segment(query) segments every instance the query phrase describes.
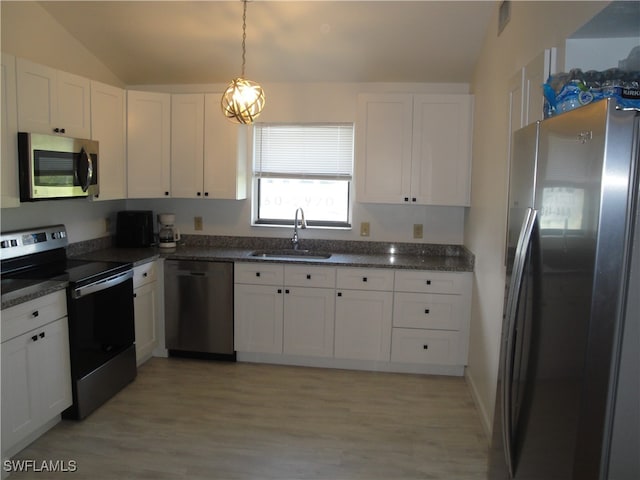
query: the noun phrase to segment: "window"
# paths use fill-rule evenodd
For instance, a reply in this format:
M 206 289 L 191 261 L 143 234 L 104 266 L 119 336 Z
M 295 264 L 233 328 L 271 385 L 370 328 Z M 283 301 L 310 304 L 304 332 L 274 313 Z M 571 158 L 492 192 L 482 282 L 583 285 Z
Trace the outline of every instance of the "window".
M 302 206 L 308 226 L 341 227 L 350 227 L 350 195 L 353 165 L 353 124 L 335 124 L 255 124 L 254 129 L 254 176 L 256 191 L 254 209 L 255 224 L 292 225 L 295 210 Z

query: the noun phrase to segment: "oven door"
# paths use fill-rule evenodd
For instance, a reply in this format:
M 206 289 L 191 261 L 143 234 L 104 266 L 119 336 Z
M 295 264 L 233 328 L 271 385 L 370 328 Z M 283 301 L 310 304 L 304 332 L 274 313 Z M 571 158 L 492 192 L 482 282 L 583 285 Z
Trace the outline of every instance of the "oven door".
M 80 380 L 134 344 L 135 338 L 133 295 L 133 271 L 129 271 L 80 287 L 70 286 L 68 293 L 68 309 L 70 340 L 71 366 L 73 379 Z

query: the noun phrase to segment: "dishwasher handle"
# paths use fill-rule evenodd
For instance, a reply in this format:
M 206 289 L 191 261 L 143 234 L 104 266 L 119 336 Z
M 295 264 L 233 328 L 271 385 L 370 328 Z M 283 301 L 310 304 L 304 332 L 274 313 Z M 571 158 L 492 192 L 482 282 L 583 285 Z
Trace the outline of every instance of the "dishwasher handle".
M 85 286 L 73 289 L 72 292 L 72 297 L 75 299 L 110 288 L 133 278 L 133 270 L 129 270 L 125 272 L 117 275 L 115 275 Z

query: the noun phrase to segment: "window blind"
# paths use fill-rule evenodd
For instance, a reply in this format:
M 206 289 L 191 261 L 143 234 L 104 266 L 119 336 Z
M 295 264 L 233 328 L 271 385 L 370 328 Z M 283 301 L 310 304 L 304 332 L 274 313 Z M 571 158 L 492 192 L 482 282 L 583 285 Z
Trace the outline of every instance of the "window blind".
M 259 177 L 285 177 L 348 180 L 352 179 L 353 163 L 353 124 L 349 123 L 339 124 L 254 124 L 254 174 Z

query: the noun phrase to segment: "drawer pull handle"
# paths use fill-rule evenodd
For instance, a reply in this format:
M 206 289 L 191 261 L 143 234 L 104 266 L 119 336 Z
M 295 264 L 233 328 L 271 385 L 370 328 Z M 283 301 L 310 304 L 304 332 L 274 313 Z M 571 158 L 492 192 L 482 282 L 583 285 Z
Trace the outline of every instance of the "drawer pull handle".
M 143 277 L 147 277 L 148 275 L 147 271 L 146 273 L 145 271 L 143 274 Z
M 429 309 L 425 309 L 424 313 L 428 315 L 430 312 L 430 310 Z
M 37 317 L 39 316 L 39 311 L 35 310 L 37 311 L 35 311 L 32 313 L 32 317 L 36 318 Z
M 337 292 L 337 296 L 340 297 L 342 296 L 342 292 Z
M 285 293 L 288 294 L 290 293 L 290 290 L 289 289 L 285 289 Z
M 45 336 L 45 332 L 41 332 L 39 335 L 39 338 L 44 338 Z
M 367 282 L 368 280 L 368 278 L 367 277 L 363 277 L 362 280 L 363 282 Z
M 426 280 L 426 285 L 431 285 L 431 280 Z
M 311 279 L 311 274 L 307 274 L 306 277 L 307 279 Z
M 37 335 L 33 335 L 31 338 L 34 342 L 38 340 L 38 336 Z
M 428 345 L 426 344 L 424 344 L 423 347 L 424 350 L 427 350 L 428 349 Z
M 277 292 L 279 294 L 283 293 L 282 292 L 282 289 L 278 289 Z
M 256 274 L 256 277 L 260 277 L 260 272 L 256 272 L 255 276 Z
M 137 294 L 135 292 L 133 295 L 133 298 L 137 298 Z

